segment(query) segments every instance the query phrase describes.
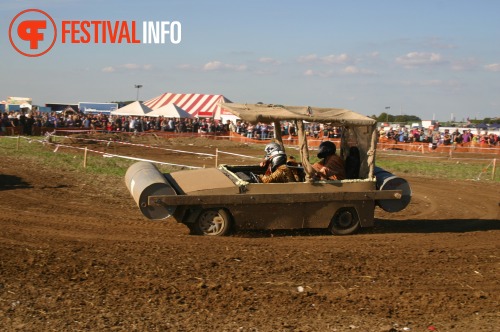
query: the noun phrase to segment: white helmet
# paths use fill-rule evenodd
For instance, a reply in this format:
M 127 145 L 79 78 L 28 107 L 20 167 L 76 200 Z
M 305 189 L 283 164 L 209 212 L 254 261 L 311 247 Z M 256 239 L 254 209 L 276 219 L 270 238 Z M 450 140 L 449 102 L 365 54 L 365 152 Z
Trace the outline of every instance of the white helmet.
M 286 163 L 287 157 L 280 144 L 272 142 L 266 145 L 265 150 L 266 154 L 265 158 L 271 161 L 271 170 L 275 172 L 276 168 Z

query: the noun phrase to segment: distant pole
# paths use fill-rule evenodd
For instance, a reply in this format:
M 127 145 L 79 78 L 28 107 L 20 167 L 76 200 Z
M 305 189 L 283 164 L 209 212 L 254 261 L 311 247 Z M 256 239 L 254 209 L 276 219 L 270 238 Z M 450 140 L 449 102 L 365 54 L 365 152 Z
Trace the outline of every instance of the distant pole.
M 493 159 L 492 174 L 492 178 L 490 179 L 494 180 L 496 171 L 496 158 Z
M 137 89 L 136 101 L 140 100 L 139 99 L 139 89 L 143 87 L 143 85 L 137 84 L 133 86 Z
M 85 147 L 84 152 L 84 156 L 83 167 L 86 168 L 87 166 L 87 147 Z

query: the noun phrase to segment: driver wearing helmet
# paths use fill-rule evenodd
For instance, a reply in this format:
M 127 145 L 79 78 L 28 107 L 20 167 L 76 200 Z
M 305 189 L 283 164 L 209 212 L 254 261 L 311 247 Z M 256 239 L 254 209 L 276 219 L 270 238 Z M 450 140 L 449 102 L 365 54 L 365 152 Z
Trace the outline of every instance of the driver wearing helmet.
M 325 141 L 320 144 L 317 156 L 322 159 L 320 161 L 312 165 L 316 172 L 316 176 L 321 180 L 342 180 L 346 178 L 345 171 L 345 167 L 344 162 L 340 156 L 336 155 L 336 146 L 333 142 L 329 141 Z
M 267 167 L 266 171 L 264 175 L 259 175 L 259 178 L 262 183 L 277 183 L 294 182 L 295 178 L 293 172 L 286 165 L 287 161 L 287 157 L 280 144 L 276 143 L 270 143 L 266 145 L 265 150 L 266 153 L 265 158 L 260 164 L 261 167 Z

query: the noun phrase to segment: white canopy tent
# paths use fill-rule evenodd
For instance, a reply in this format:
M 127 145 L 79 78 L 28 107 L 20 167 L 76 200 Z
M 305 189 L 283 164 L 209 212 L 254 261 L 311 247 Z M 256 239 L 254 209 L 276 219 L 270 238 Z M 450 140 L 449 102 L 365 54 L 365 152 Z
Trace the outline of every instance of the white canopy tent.
M 32 110 L 32 105 L 28 103 L 23 103 L 18 106 L 22 109 L 25 108 L 26 108 L 30 110 Z
M 193 115 L 179 107 L 173 103 L 169 103 L 159 108 L 155 109 L 151 112 L 146 115 L 152 117 L 157 117 L 162 116 L 168 118 L 193 118 Z
M 110 112 L 111 115 L 119 115 L 138 116 L 149 116 L 148 112 L 149 113 L 152 112 L 152 109 L 137 101 L 134 102 L 129 104 L 123 107 L 116 110 Z

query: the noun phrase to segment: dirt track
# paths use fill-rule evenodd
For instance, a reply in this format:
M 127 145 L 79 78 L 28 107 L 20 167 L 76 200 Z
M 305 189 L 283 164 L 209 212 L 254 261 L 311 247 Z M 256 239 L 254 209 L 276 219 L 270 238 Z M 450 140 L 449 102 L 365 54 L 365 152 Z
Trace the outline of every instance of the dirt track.
M 414 194 L 412 202 L 406 211 L 394 214 L 376 210 L 377 222 L 375 229 L 352 236 L 336 237 L 320 232 L 286 232 L 242 233 L 223 238 L 214 238 L 190 236 L 186 227 L 172 221 L 152 222 L 142 217 L 121 179 L 117 183 L 72 172 L 60 172 L 35 164 L 20 164 L 16 158 L 2 158 L 0 164 L 0 325 L 4 331 L 80 331 L 113 330 L 134 331 L 405 331 L 498 331 L 500 326 L 499 240 L 500 230 L 500 189 L 497 183 L 455 182 L 456 193 L 449 190 L 449 183 L 439 179 L 409 178 Z

